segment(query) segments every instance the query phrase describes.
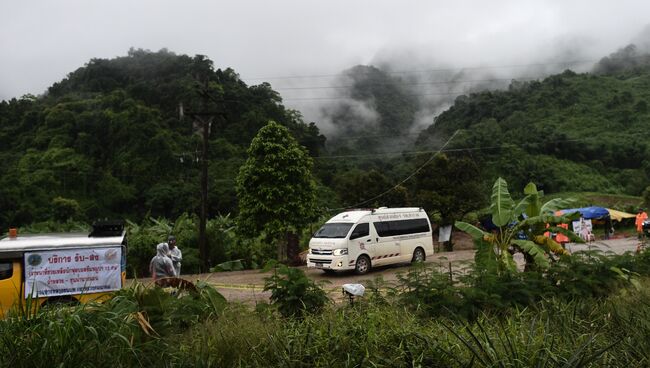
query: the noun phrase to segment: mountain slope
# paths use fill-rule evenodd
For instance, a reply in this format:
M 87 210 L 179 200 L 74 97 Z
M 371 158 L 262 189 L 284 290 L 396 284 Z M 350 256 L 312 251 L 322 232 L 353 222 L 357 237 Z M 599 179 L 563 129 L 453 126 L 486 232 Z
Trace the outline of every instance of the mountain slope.
M 284 108 L 279 95 L 266 84 L 247 86 L 232 69 L 215 70 L 211 61 L 201 56 L 191 57 L 162 50 L 158 52 L 131 50 L 127 56 L 108 60 L 94 59 L 51 87 L 45 96 L 16 99 L 0 102 L 0 227 L 16 226 L 60 216 L 87 219 L 110 216 L 139 217 L 146 215 L 175 217 L 180 213 L 194 210 L 197 205 L 200 140 L 193 130 L 191 119 L 179 120 L 178 107 L 182 101 L 186 110 L 215 110 L 217 117 L 212 126 L 210 140 L 210 181 L 211 214 L 231 212 L 237 207 L 233 182 L 251 139 L 270 119 L 290 128 L 293 135 L 315 155 L 323 147 L 324 138 L 314 124 L 305 124 L 299 113 Z M 204 101 L 197 93 L 198 80 L 206 81 L 212 95 L 218 102 Z
M 459 134 L 450 146 L 461 154 L 470 154 L 485 167 L 487 176 L 503 176 L 520 188 L 529 180 L 539 183 L 548 191 L 594 191 L 617 192 L 638 195 L 648 185 L 650 177 L 650 117 L 648 109 L 650 98 L 650 72 L 637 68 L 632 73 L 628 70 L 612 74 L 579 74 L 569 71 L 539 81 L 525 82 L 513 82 L 508 91 L 491 91 L 458 97 L 452 107 L 437 117 L 435 122 L 417 138 L 420 145 L 425 146 L 434 138 L 447 138 L 457 130 Z

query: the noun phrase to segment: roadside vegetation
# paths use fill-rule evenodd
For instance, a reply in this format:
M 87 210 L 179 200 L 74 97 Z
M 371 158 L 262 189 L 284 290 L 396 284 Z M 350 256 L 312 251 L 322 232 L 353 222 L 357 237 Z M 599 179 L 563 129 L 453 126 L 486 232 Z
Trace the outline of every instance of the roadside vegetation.
M 650 356 L 650 250 L 620 255 L 601 251 L 582 251 L 569 255 L 545 239 L 543 222 L 553 224 L 567 220 L 564 216 L 547 215 L 566 202 L 556 198 L 544 202 L 533 184 L 526 186 L 523 199 L 513 202 L 504 180 L 500 178 L 493 185 L 491 210 L 493 222 L 502 229 L 495 236 L 463 222 L 456 225 L 473 236 L 477 249 L 475 260 L 458 271 L 447 271 L 435 264 L 415 264 L 391 283 L 378 278 L 365 281 L 366 294 L 351 301 L 344 295 L 333 301 L 320 285 L 309 279 L 302 270 L 271 261 L 265 268 L 274 272 L 265 279 L 265 290 L 271 292 L 270 302 L 247 305 L 229 302 L 210 285 L 200 281 L 194 286 L 183 283 L 183 288 L 161 288 L 136 282 L 104 303 L 64 307 L 51 306 L 27 312 L 18 310 L 0 323 L 0 365 L 18 367 L 81 366 L 106 367 L 239 367 L 310 367 L 314 366 L 369 367 L 445 366 L 452 367 L 521 367 L 648 366 Z M 154 220 L 146 227 L 130 226 L 136 247 L 172 230 L 169 222 Z M 513 266 L 512 251 L 527 254 L 526 272 Z M 220 228 L 219 236 L 230 236 L 229 218 L 210 226 Z M 190 217 L 185 216 L 174 225 L 180 237 Z M 514 234 L 524 232 L 529 240 L 514 240 Z
M 102 304 L 42 309 L 34 313 L 21 313 L 0 322 L 0 365 L 18 367 L 83 366 L 104 367 L 153 366 L 196 367 L 308 367 L 315 366 L 370 367 L 444 366 L 511 367 L 648 366 L 650 358 L 650 251 L 637 254 L 612 255 L 599 252 L 580 252 L 553 262 L 545 272 L 511 272 L 499 275 L 474 266 L 461 274 L 447 274 L 430 265 L 415 265 L 391 284 L 378 279 L 366 281 L 366 294 L 350 305 L 345 297 L 328 301 L 319 285 L 314 284 L 299 270 L 281 266 L 267 281 L 267 289 L 277 296 L 271 303 L 253 306 L 229 303 L 208 284 L 199 283 L 196 289 L 171 292 L 138 283 L 117 293 L 111 300 Z

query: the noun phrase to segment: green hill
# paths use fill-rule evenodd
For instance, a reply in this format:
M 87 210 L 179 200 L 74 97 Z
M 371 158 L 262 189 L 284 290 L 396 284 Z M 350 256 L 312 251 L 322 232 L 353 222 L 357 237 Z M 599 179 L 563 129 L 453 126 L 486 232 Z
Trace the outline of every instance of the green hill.
M 457 97 L 453 106 L 436 118 L 435 123 L 420 135 L 417 142 L 424 147 L 433 139 L 445 139 L 459 131 L 450 146 L 454 154 L 472 156 L 484 169 L 483 176 L 488 182 L 496 176 L 504 176 L 516 189 L 531 180 L 541 185 L 546 192 L 575 191 L 590 191 L 639 195 L 650 182 L 650 117 L 648 109 L 650 98 L 650 71 L 637 66 L 633 69 L 622 69 L 610 74 L 579 74 L 569 71 L 539 81 L 513 82 L 507 91 L 491 91 Z
M 194 133 L 191 119 L 180 120 L 178 106 L 182 101 L 186 109 L 216 111 L 217 117 L 212 126 L 210 140 L 210 210 L 212 214 L 230 212 L 235 207 L 234 178 L 245 157 L 245 151 L 256 132 L 270 120 L 274 120 L 290 129 L 294 136 L 316 156 L 325 141 L 315 124 L 304 124 L 299 113 L 285 108 L 278 94 L 267 83 L 248 87 L 232 69 L 215 69 L 211 61 L 202 56 L 177 55 L 166 50 L 155 52 L 131 49 L 127 56 L 113 59 L 94 59 L 51 87 L 45 95 L 40 97 L 29 96 L 0 102 L 0 228 L 54 218 L 70 218 L 91 219 L 110 216 L 139 217 L 147 215 L 175 217 L 184 211 L 194 211 L 198 204 L 198 151 L 201 147 L 198 135 Z M 207 82 L 212 94 L 219 102 L 205 105 L 197 92 L 198 80 Z
M 41 97 L 28 96 L 0 102 L 0 229 L 51 219 L 91 219 L 115 216 L 138 219 L 148 215 L 174 218 L 184 212 L 194 212 L 198 206 L 199 152 L 201 145 L 190 118 L 179 118 L 179 105 L 182 101 L 185 111 L 210 110 L 217 115 L 211 129 L 209 152 L 209 216 L 237 212 L 234 179 L 253 135 L 271 119 L 287 127 L 315 159 L 314 171 L 319 183 L 319 198 L 323 208 L 355 205 L 423 206 L 430 211 L 437 211 L 444 202 L 450 217 L 463 201 L 463 213 L 482 206 L 481 196 L 498 175 L 506 178 L 515 193 L 531 180 L 547 192 L 593 192 L 639 196 L 650 181 L 649 132 L 650 70 L 635 48 L 626 48 L 600 61 L 593 73 L 579 74 L 569 71 L 542 80 L 526 82 L 513 81 L 508 90 L 483 92 L 460 97 L 418 137 L 415 147 L 409 134 L 422 104 L 401 79 L 372 66 L 358 66 L 343 72 L 342 77 L 351 84 L 346 101 L 325 111 L 336 129 L 327 144 L 315 123 L 304 123 L 300 112 L 285 108 L 280 95 L 267 83 L 248 87 L 232 69 L 219 69 L 205 56 L 178 55 L 166 50 L 155 52 L 131 49 L 127 56 L 110 59 L 93 59 L 54 85 Z M 458 130 L 447 150 L 446 155 L 420 169 L 438 146 Z M 200 82 L 204 84 L 212 97 L 206 100 L 197 93 Z M 424 151 L 421 156 L 393 154 L 400 151 Z M 362 103 L 372 112 L 370 118 L 357 108 Z M 407 177 L 414 178 L 388 191 Z

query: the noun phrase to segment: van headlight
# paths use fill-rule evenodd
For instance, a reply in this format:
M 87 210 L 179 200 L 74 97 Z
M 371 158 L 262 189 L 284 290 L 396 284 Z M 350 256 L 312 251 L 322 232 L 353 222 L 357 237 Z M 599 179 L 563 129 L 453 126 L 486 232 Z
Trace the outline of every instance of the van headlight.
M 333 255 L 336 256 L 347 255 L 348 253 L 348 249 L 336 249 L 333 251 Z

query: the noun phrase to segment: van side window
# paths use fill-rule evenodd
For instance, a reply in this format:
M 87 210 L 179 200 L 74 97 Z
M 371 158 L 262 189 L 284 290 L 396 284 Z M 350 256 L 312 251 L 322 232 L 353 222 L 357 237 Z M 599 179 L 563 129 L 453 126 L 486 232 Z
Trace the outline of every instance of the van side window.
M 13 262 L 11 261 L 4 261 L 0 262 L 0 280 L 8 279 L 12 277 L 13 273 Z
M 379 237 L 383 237 L 390 236 L 389 232 L 389 227 L 388 222 L 373 222 L 373 225 Z
M 431 231 L 429 225 L 426 219 L 413 219 L 409 220 L 405 220 L 385 221 L 373 223 L 377 232 L 380 237 L 384 237 L 402 235 L 420 233 Z
M 369 234 L 369 224 L 367 223 L 363 223 L 357 225 L 350 236 L 350 240 L 356 239 L 361 237 L 368 236 Z

